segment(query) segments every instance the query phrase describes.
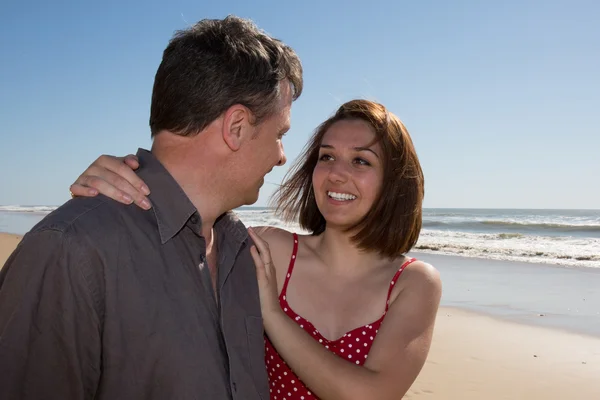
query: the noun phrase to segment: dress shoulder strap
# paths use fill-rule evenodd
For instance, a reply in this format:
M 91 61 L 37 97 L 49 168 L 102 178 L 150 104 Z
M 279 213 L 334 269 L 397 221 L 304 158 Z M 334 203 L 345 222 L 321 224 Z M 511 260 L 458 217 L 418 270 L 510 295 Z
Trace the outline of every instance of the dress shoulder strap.
M 287 288 L 295 263 L 298 247 L 298 235 L 295 233 L 293 233 L 293 239 L 294 241 L 293 246 L 293 250 L 288 269 L 280 295 L 280 297 L 284 296 L 287 290 Z
M 409 258 L 408 260 L 403 263 L 392 279 L 389 287 L 386 302 L 386 306 L 385 310 L 387 313 L 388 307 L 389 309 L 390 297 L 394 286 L 402 273 L 406 267 L 418 259 L 414 258 Z

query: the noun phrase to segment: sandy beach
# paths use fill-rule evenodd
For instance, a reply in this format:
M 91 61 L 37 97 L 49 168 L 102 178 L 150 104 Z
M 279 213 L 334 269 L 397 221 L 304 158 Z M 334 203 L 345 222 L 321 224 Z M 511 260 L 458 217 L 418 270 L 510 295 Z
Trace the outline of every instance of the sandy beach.
M 439 311 L 430 355 L 418 379 L 405 397 L 406 399 L 457 400 L 578 399 L 593 400 L 600 399 L 600 338 L 584 336 L 551 329 L 507 322 L 460 310 L 444 307 Z
M 421 374 L 407 395 L 405 399 L 460 400 L 570 399 L 591 400 L 600 399 L 600 336 L 583 334 L 541 326 L 534 326 L 509 313 L 493 317 L 461 308 L 444 306 L 439 312 L 430 356 Z M 443 303 L 455 304 L 462 301 L 459 292 L 463 290 L 471 296 L 484 296 L 471 289 L 481 285 L 474 282 L 467 282 L 465 286 L 460 286 L 455 282 L 465 283 L 452 266 L 461 260 L 455 257 L 422 256 L 437 266 L 447 264 L 451 267 L 440 269 L 446 282 Z M 0 233 L 0 266 L 10 254 L 22 236 Z M 548 271 L 562 280 L 564 271 L 548 267 Z M 493 276 L 494 264 L 489 264 L 491 269 L 486 274 Z M 508 291 L 503 296 L 510 297 L 513 293 Z M 468 271 L 468 263 L 460 269 Z M 583 276 L 582 281 L 590 281 L 589 277 Z M 498 262 L 506 270 L 511 268 Z M 533 314 L 531 309 L 526 314 Z M 594 279 L 600 275 L 595 273 Z M 518 289 L 515 293 L 518 299 Z
M 9 256 L 16 247 L 21 239 L 23 235 L 17 235 L 4 233 L 0 232 L 0 268 L 3 266 Z

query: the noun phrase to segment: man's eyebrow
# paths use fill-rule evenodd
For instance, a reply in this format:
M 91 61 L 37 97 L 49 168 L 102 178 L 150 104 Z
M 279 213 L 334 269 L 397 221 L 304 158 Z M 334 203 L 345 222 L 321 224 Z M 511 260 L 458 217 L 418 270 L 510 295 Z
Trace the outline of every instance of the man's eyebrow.
M 371 148 L 365 147 L 354 147 L 353 150 L 358 151 L 366 151 L 370 152 L 376 156 L 378 159 L 379 157 L 376 152 L 374 152 Z M 334 146 L 326 144 L 321 144 L 319 148 L 334 149 Z

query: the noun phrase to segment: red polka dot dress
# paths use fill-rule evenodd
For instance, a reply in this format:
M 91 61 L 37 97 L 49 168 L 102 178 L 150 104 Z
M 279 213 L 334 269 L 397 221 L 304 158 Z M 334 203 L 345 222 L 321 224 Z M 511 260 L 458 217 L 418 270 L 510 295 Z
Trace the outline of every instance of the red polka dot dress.
M 393 277 L 388 290 L 386 306 L 382 316 L 376 321 L 348 332 L 338 339 L 334 340 L 329 340 L 322 336 L 319 332 L 310 322 L 294 312 L 287 302 L 286 297 L 287 288 L 293 269 L 298 248 L 298 236 L 293 234 L 294 242 L 293 251 L 288 270 L 279 299 L 280 304 L 284 312 L 317 341 L 330 351 L 350 362 L 360 365 L 364 364 L 380 326 L 383 321 L 388 309 L 390 295 L 395 284 L 405 267 L 416 260 L 413 257 L 404 263 Z M 267 335 L 265 335 L 265 360 L 269 379 L 271 400 L 313 400 L 318 399 L 293 372 L 278 354 Z

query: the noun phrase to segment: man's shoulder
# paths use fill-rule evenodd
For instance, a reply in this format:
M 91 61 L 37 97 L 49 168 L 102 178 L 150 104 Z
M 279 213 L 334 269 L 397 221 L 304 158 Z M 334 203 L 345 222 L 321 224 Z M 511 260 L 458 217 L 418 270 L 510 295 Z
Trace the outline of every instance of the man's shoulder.
M 92 198 L 78 197 L 70 200 L 53 211 L 31 229 L 29 233 L 34 234 L 50 231 L 59 232 L 63 234 L 70 235 L 74 233 L 80 234 L 99 235 L 114 234 L 116 229 L 123 228 L 125 219 L 129 219 L 141 213 L 141 209 L 138 210 L 136 206 L 128 206 L 112 200 L 104 196 L 100 195 Z

